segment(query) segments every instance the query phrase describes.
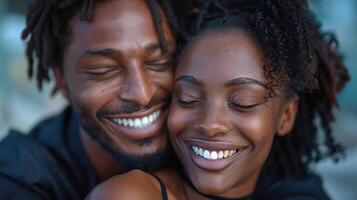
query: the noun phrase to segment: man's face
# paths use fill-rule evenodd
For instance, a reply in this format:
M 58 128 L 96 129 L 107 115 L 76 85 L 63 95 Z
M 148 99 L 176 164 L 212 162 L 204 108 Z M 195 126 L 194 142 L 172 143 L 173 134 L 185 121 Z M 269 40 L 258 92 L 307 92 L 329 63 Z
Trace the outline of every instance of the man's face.
M 122 0 L 118 1 L 108 1 L 96 4 L 91 22 L 84 22 L 79 20 L 79 14 L 75 15 L 69 24 L 72 31 L 71 40 L 64 53 L 63 68 L 64 92 L 79 115 L 82 128 L 121 161 L 121 165 L 125 167 L 137 167 L 135 163 L 142 164 L 143 160 L 162 159 L 159 155 L 163 155 L 167 144 L 166 117 L 172 82 L 172 55 L 175 47 L 175 43 L 165 18 L 162 23 L 163 32 L 169 47 L 169 52 L 162 52 L 159 46 L 158 37 L 155 30 L 152 16 L 145 2 L 141 0 Z

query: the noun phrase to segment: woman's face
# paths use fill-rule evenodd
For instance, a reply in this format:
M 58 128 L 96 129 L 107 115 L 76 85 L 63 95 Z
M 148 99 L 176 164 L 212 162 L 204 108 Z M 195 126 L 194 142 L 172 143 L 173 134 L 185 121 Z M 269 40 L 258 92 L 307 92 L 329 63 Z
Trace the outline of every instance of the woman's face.
M 171 142 L 184 167 L 186 173 L 196 188 L 204 193 L 232 197 L 247 195 L 253 191 L 259 174 L 271 148 L 272 142 L 276 133 L 284 134 L 290 131 L 293 123 L 297 107 L 297 100 L 289 101 L 279 98 L 267 99 L 269 91 L 263 69 L 263 53 L 259 45 L 245 33 L 240 31 L 220 33 L 205 33 L 191 42 L 184 50 L 176 70 L 172 102 L 168 120 Z

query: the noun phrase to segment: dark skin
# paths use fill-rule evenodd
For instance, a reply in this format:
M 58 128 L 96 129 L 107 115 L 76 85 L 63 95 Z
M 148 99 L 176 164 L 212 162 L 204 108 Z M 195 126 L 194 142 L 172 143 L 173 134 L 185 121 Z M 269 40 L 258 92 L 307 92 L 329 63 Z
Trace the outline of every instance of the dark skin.
M 176 80 L 173 92 L 174 96 L 168 120 L 171 142 L 183 165 L 188 176 L 197 189 L 203 193 L 229 197 L 242 197 L 253 192 L 261 170 L 271 148 L 272 142 L 276 133 L 282 135 L 289 132 L 293 125 L 297 109 L 297 99 L 285 100 L 282 88 L 279 92 L 280 98 L 267 99 L 268 95 L 267 81 L 264 76 L 263 65 L 264 56 L 260 46 L 245 33 L 241 31 L 233 31 L 226 33 L 206 33 L 188 46 L 183 54 L 175 75 Z M 191 149 L 193 145 L 210 151 L 211 160 L 200 157 Z M 218 158 L 227 151 L 232 155 L 225 158 Z
M 224 32 L 207 32 L 195 39 L 184 49 L 175 73 L 173 96 L 168 119 L 168 127 L 172 144 L 183 166 L 186 173 L 196 188 L 201 192 L 207 194 L 233 198 L 246 196 L 253 192 L 264 163 L 270 151 L 273 139 L 276 135 L 282 136 L 290 132 L 294 123 L 299 101 L 297 97 L 288 99 L 284 96 L 287 88 L 279 88 L 277 92 L 279 96 L 275 98 L 268 98 L 267 80 L 264 75 L 263 64 L 264 57 L 262 49 L 246 32 L 239 30 Z M 161 193 L 157 182 L 152 176 L 139 171 L 133 171 L 126 174 L 114 177 L 100 185 L 94 190 L 90 199 L 129 199 L 136 195 L 134 199 L 148 199 L 148 196 L 153 195 L 159 198 Z M 166 184 L 169 194 L 169 199 L 207 199 L 188 186 L 179 178 L 174 170 L 164 170 L 157 173 Z M 210 157 L 203 158 L 193 151 L 192 145 L 205 149 L 210 150 Z M 222 155 L 212 155 L 213 151 Z M 227 149 L 229 155 L 224 155 Z M 139 186 L 137 180 L 143 185 Z M 236 151 L 231 153 L 231 149 Z
M 69 25 L 72 31 L 71 41 L 64 52 L 63 65 L 60 70 L 55 70 L 58 89 L 67 97 L 74 109 L 79 115 L 81 124 L 80 134 L 83 145 L 99 180 L 104 180 L 116 174 L 125 172 L 127 170 L 119 163 L 114 160 L 111 154 L 99 145 L 98 138 L 115 151 L 130 156 L 144 157 L 148 155 L 152 155 L 164 149 L 168 142 L 167 133 L 165 126 L 167 111 L 168 100 L 171 93 L 172 81 L 172 66 L 171 62 L 172 54 L 175 48 L 175 42 L 165 18 L 162 23 L 163 32 L 169 47 L 167 53 L 161 50 L 150 11 L 143 0 L 121 0 L 119 1 L 106 1 L 95 5 L 92 22 L 84 22 L 79 20 L 79 14 L 75 15 L 71 20 Z M 161 111 L 159 115 L 148 124 L 149 116 L 157 111 Z M 133 125 L 136 119 L 145 119 L 146 123 Z M 119 120 L 127 120 L 127 125 L 115 123 Z M 129 126 L 130 119 L 132 124 Z M 92 137 L 94 134 L 97 138 Z

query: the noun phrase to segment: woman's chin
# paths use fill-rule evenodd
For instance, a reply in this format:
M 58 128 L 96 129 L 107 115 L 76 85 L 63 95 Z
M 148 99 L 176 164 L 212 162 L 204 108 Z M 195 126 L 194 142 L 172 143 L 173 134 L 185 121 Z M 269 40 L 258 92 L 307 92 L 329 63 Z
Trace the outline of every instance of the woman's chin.
M 215 180 L 205 178 L 201 180 L 194 179 L 196 180 L 192 180 L 191 178 L 193 184 L 198 191 L 204 194 L 211 195 L 220 196 L 227 192 L 232 186 L 226 181 L 223 180 L 225 179 L 219 180 L 215 179 Z

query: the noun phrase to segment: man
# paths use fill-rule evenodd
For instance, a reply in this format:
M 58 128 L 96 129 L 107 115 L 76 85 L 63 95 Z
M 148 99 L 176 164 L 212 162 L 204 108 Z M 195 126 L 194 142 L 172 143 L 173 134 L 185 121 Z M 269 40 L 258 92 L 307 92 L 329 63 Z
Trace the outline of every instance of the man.
M 60 92 L 68 99 L 70 106 L 59 115 L 41 122 L 26 136 L 13 131 L 0 144 L 0 199 L 82 199 L 96 184 L 116 174 L 137 168 L 149 171 L 164 165 L 169 154 L 165 123 L 172 81 L 172 55 L 175 49 L 175 40 L 168 24 L 172 22 L 167 2 L 162 7 L 154 0 L 130 0 L 102 1 L 88 0 L 84 1 L 34 0 L 29 7 L 26 27 L 22 34 L 23 39 L 27 39 L 27 55 L 30 67 L 29 72 L 30 78 L 35 70 L 40 89 L 43 81 L 48 79 L 50 70 L 54 72 L 56 80 L 56 91 Z

